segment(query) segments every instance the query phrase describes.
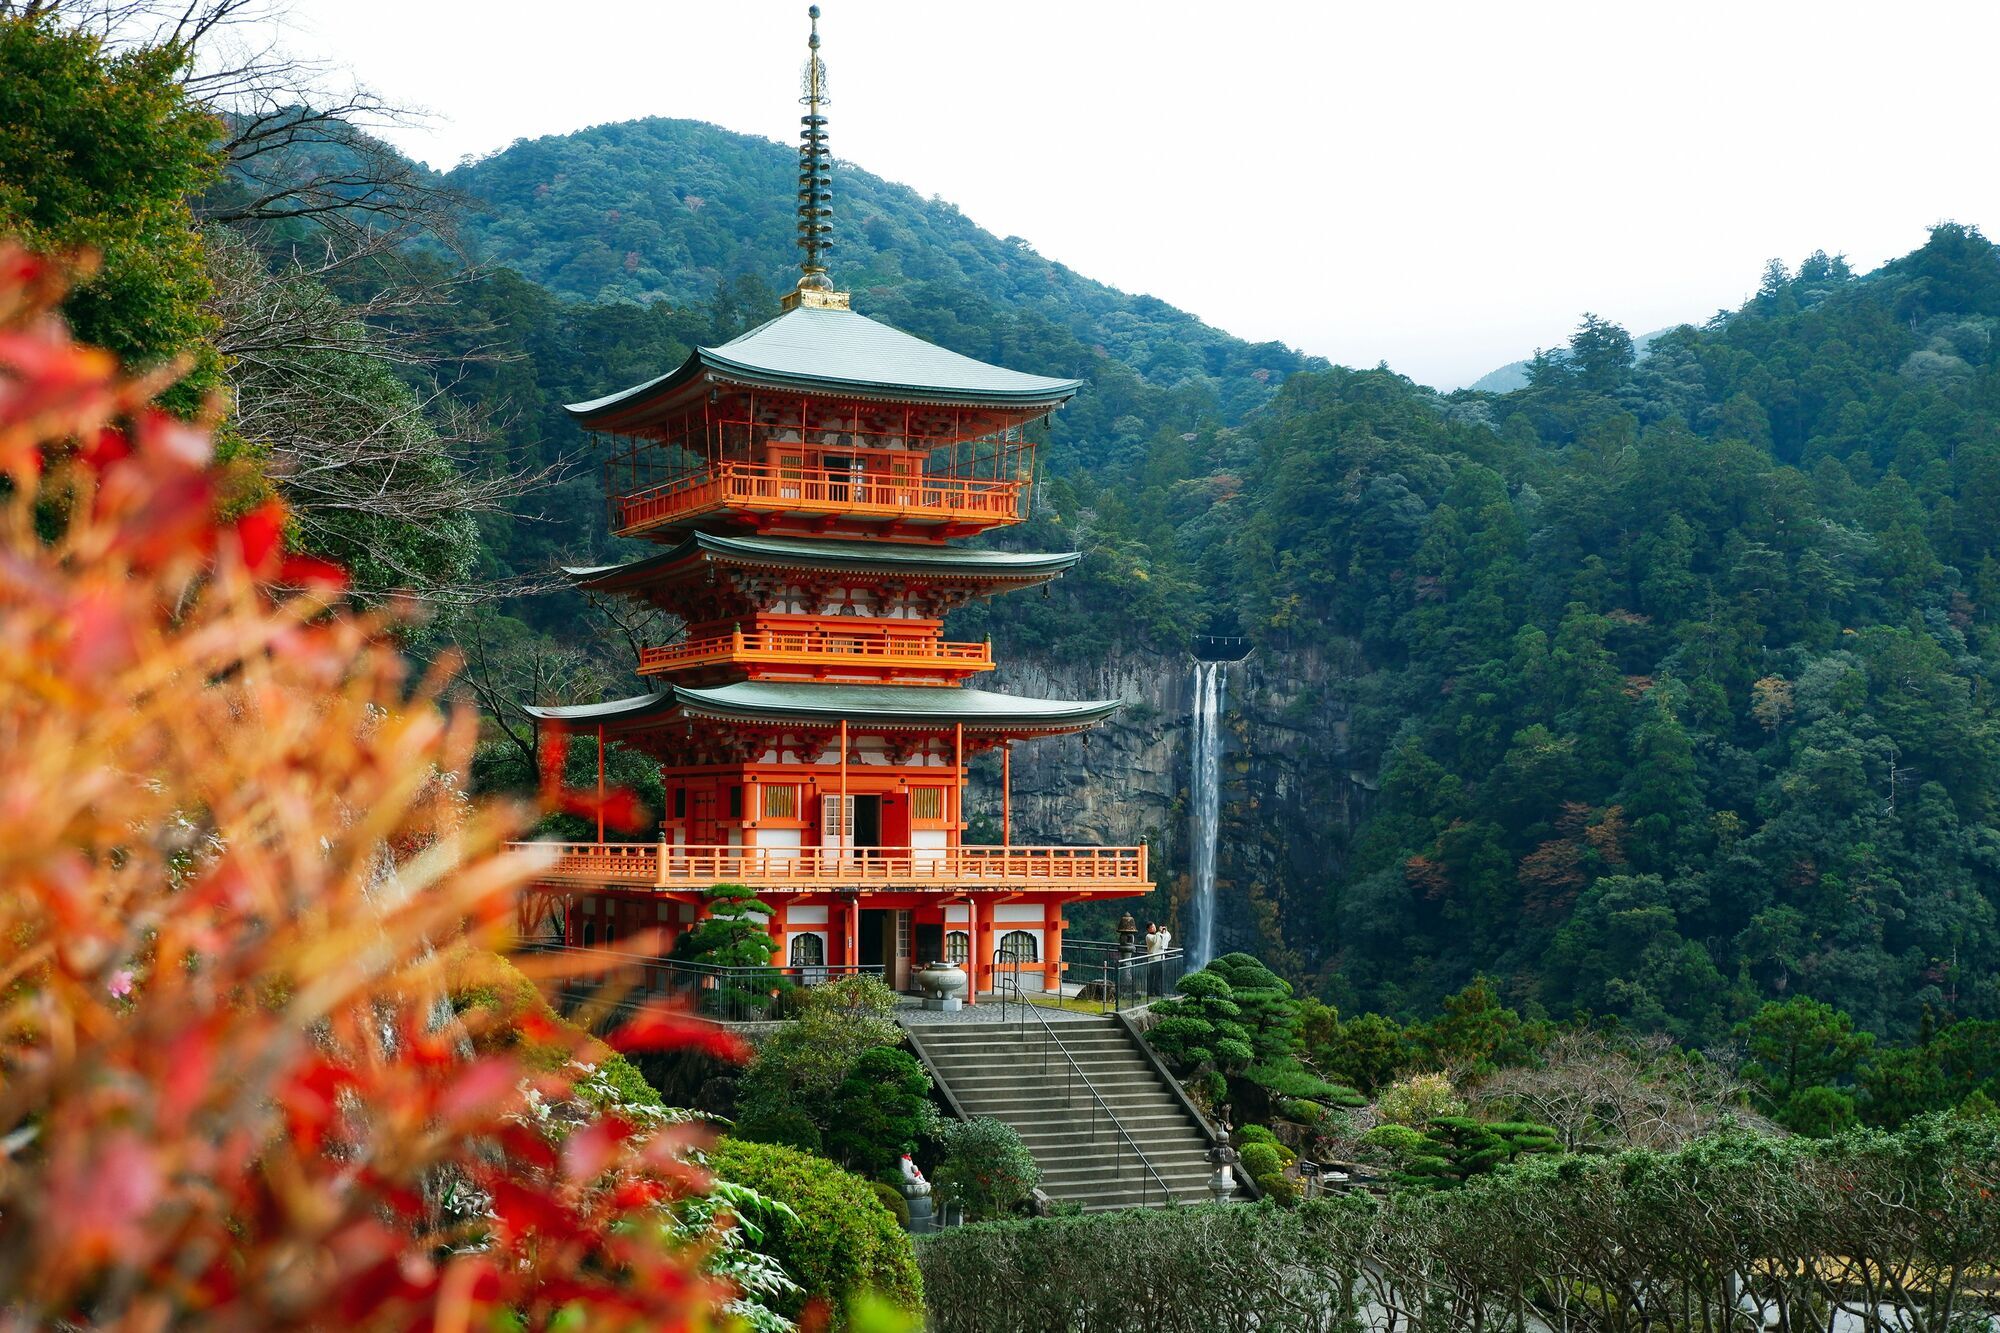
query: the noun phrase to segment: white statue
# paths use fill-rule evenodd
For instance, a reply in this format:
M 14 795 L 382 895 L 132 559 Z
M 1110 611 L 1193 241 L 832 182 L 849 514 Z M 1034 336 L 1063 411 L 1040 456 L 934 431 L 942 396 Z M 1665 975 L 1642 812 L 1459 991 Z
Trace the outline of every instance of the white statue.
M 914 1162 L 910 1154 L 903 1153 L 900 1160 L 900 1167 L 902 1178 L 901 1191 L 907 1197 L 912 1198 L 928 1196 L 932 1191 L 932 1187 Z

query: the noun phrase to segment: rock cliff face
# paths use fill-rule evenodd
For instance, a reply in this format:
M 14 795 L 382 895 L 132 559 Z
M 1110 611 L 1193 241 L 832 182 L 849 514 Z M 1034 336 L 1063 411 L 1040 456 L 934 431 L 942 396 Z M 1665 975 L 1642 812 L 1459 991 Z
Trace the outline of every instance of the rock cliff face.
M 1315 653 L 1273 658 L 1262 652 L 1230 667 L 1224 720 L 1223 788 L 1217 871 L 1218 951 L 1250 949 L 1297 978 L 1328 963 L 1328 889 L 1364 807 L 1370 775 L 1351 774 L 1347 748 L 1348 714 L 1340 686 L 1348 665 Z M 1148 843 L 1158 894 L 1104 911 L 1082 906 L 1071 913 L 1079 934 L 1099 935 L 1119 911 L 1170 917 L 1178 931 L 1188 892 L 1191 663 L 1185 655 L 1127 651 L 1090 664 L 1062 664 L 1002 653 L 1007 664 L 980 685 L 1019 694 L 1080 699 L 1121 698 L 1126 706 L 1112 721 L 1087 735 L 1016 746 L 1013 763 L 1014 838 L 1018 843 Z M 968 808 L 972 818 L 999 820 L 998 761 L 976 764 Z

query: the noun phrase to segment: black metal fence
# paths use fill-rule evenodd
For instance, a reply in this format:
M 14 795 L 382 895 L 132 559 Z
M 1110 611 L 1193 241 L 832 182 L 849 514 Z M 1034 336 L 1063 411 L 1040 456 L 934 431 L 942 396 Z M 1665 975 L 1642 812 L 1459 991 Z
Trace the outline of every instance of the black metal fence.
M 1106 1014 L 1141 1006 L 1171 994 L 1188 969 L 1184 951 L 1172 948 L 1152 953 L 1135 944 L 1065 938 L 1062 948 L 1065 983 L 1079 988 L 1075 995 L 1082 1001 L 1099 1003 Z
M 799 997 L 810 988 L 860 974 L 883 979 L 882 965 L 805 965 L 725 967 L 663 957 L 566 946 L 544 946 L 536 951 L 555 953 L 590 961 L 590 970 L 567 978 L 563 987 L 566 999 L 575 1003 L 601 1002 L 614 1012 L 627 1012 L 662 998 L 684 1004 L 695 1013 L 726 1023 L 785 1019 L 796 1013 Z

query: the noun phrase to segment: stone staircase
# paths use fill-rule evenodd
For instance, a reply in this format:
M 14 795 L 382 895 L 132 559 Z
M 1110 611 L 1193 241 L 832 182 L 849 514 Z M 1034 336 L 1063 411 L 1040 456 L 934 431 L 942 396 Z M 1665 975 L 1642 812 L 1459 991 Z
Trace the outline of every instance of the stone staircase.
M 1210 1144 L 1202 1127 L 1139 1048 L 1137 1040 L 1114 1018 L 1051 1022 L 1045 1030 L 1035 1021 L 911 1026 L 908 1033 L 940 1081 L 967 1116 L 997 1118 L 1017 1131 L 1042 1170 L 1041 1188 L 1054 1200 L 1079 1202 L 1087 1211 L 1207 1201 L 1212 1166 L 1205 1158 Z M 1133 1143 L 1127 1145 L 1054 1044 L 1065 1049 Z M 1137 1160 L 1134 1147 L 1152 1167 L 1152 1173 Z

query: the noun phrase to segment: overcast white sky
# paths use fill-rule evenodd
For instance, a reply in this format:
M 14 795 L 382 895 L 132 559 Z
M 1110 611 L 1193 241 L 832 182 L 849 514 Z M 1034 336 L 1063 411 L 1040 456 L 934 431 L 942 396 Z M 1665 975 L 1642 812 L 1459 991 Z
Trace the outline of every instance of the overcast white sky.
M 2000 230 L 1993 77 L 2000 4 L 1783 3 L 1322 3 L 1071 0 L 824 0 L 821 27 L 834 97 L 831 132 L 838 157 L 956 203 L 979 224 L 1125 290 L 1150 292 L 1245 338 L 1280 340 L 1349 365 L 1388 363 L 1422 381 L 1450 388 L 1563 338 L 1587 309 L 1642 333 L 1740 303 L 1771 256 L 1793 263 L 1820 246 L 1866 268 L 1920 245 L 1927 225 L 1946 218 Z M 382 95 L 432 112 L 428 125 L 389 134 L 406 152 L 441 167 L 531 137 L 648 115 L 695 118 L 791 142 L 805 0 L 484 0 L 294 0 L 289 43 L 339 62 Z

